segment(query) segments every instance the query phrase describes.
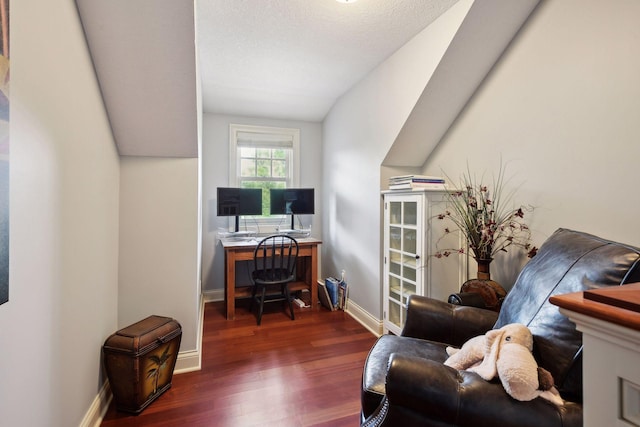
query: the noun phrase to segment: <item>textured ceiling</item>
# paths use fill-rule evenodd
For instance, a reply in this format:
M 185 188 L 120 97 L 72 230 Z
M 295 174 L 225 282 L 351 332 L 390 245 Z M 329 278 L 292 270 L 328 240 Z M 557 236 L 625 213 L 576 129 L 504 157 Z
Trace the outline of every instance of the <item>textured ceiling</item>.
M 453 5 L 458 0 L 360 0 L 354 3 L 345 4 L 332 0 L 196 0 L 196 35 L 200 77 L 202 81 L 203 109 L 208 112 L 316 121 L 321 121 L 338 98 L 374 68 Z
M 338 98 L 415 35 L 457 2 L 453 0 L 360 0 L 356 3 L 344 4 L 328 0 L 75 0 L 120 155 L 182 157 L 198 157 L 198 123 L 200 115 L 198 83 L 202 85 L 203 111 L 261 117 L 321 121 Z M 455 38 L 385 160 L 388 165 L 411 165 L 418 160 L 417 151 L 428 153 L 427 135 L 436 144 L 538 0 L 476 0 L 462 25 L 465 29 Z

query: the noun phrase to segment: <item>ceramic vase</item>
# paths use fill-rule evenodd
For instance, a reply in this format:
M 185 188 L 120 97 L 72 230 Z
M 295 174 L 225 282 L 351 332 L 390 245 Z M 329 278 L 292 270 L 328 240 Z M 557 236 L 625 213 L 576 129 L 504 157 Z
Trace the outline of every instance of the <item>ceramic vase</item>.
M 499 311 L 502 303 L 506 295 L 506 292 L 503 287 L 493 280 L 491 280 L 490 273 L 490 264 L 493 259 L 482 259 L 476 258 L 477 266 L 477 277 L 466 281 L 461 288 L 461 292 L 472 292 L 479 293 L 485 301 L 486 308 L 495 311 Z

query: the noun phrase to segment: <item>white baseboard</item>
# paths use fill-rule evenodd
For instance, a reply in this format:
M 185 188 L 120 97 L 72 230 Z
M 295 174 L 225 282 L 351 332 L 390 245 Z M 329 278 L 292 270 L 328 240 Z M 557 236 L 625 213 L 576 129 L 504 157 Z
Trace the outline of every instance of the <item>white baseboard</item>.
M 200 300 L 200 308 L 198 329 L 197 338 L 196 349 L 192 350 L 179 352 L 176 362 L 174 373 L 178 374 L 201 370 L 202 354 L 202 344 L 204 320 L 204 312 L 205 296 L 201 293 Z
M 357 304 L 349 299 L 347 303 L 347 308 L 346 312 L 350 315 L 357 321 L 376 336 L 379 337 L 383 334 L 383 322 L 372 315 Z
M 379 337 L 383 334 L 383 322 L 379 319 L 372 315 L 350 299 L 348 297 L 347 302 L 347 309 L 344 311 L 347 313 L 371 332 L 376 336 Z M 323 282 L 319 281 L 317 282 L 320 284 Z
M 193 350 L 191 351 L 185 351 L 178 354 L 174 371 L 174 374 L 180 374 L 188 372 L 197 371 L 201 369 L 201 351 L 197 350 Z
M 99 427 L 107 411 L 113 397 L 108 380 L 103 385 L 100 391 L 94 400 L 81 423 L 79 427 Z M 177 358 L 174 373 L 176 375 L 188 372 L 196 371 L 201 369 L 201 351 L 190 351 L 180 352 Z
M 99 427 L 107 411 L 113 396 L 112 395 L 108 381 L 105 381 L 98 394 L 91 405 L 80 424 L 80 427 Z
M 174 371 L 176 375 L 188 372 L 196 371 L 201 369 L 202 351 L 202 341 L 204 318 L 204 308 L 205 298 L 201 295 L 200 308 L 200 315 L 198 329 L 198 338 L 196 350 L 183 351 L 178 354 Z M 79 427 L 99 427 L 107 411 L 113 397 L 108 380 L 106 380 L 90 407 L 82 421 Z
M 224 289 L 216 289 L 212 290 L 207 290 L 202 292 L 203 297 L 205 303 L 209 302 L 224 301 L 225 297 L 224 293 Z

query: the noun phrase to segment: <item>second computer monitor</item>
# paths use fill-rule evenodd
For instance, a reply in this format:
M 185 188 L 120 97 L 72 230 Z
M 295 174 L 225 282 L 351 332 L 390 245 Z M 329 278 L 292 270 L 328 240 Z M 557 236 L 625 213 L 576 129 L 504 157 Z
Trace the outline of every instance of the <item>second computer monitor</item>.
M 314 214 L 314 188 L 291 188 L 287 189 L 270 189 L 270 214 L 275 215 Z
M 291 228 L 293 231 L 295 223 L 294 219 L 295 215 L 314 214 L 314 188 L 291 188 L 287 189 L 270 189 L 270 214 L 275 215 L 291 215 Z

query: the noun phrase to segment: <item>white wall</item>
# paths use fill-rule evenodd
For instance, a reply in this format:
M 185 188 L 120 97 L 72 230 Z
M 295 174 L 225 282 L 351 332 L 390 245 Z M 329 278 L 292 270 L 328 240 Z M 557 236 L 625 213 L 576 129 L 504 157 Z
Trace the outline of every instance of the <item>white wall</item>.
M 467 161 L 477 169 L 492 171 L 498 169 L 501 155 L 514 175 L 514 185 L 519 184 L 519 201 L 537 206 L 531 224 L 534 230 L 534 243 L 539 244 L 558 227 L 574 228 L 636 245 L 640 245 L 640 236 L 633 224 L 640 202 L 631 195 L 637 169 L 640 102 L 640 47 L 638 2 L 622 0 L 607 2 L 570 0 L 561 2 L 544 2 L 531 18 L 421 170 L 428 174 L 447 174 L 456 177 L 466 168 Z M 399 168 L 379 168 L 382 154 L 393 141 L 394 134 L 421 88 L 413 73 L 426 76 L 423 58 L 429 51 L 419 37 L 405 46 L 341 99 L 325 120 L 323 157 L 324 203 L 323 266 L 326 273 L 346 268 L 351 288 L 350 298 L 372 315 L 380 317 L 380 200 L 378 192 L 386 177 L 403 170 Z M 494 277 L 508 288 L 525 260 L 521 255 L 514 264 L 491 263 Z M 436 29 L 432 24 L 423 34 Z M 329 169 L 342 171 L 338 176 Z
M 78 426 L 101 386 L 101 347 L 105 338 L 117 327 L 118 205 L 119 162 L 74 4 L 70 1 L 22 0 L 11 3 L 11 198 L 10 301 L 0 307 L 0 424 L 8 426 Z
M 322 215 L 325 210 L 321 203 L 322 191 L 322 170 L 321 166 L 322 150 L 322 127 L 321 123 L 244 117 L 215 114 L 204 114 L 203 123 L 202 161 L 203 165 L 202 199 L 203 207 L 203 238 L 202 247 L 203 291 L 209 294 L 212 299 L 224 298 L 224 252 L 216 238 L 218 227 L 228 228 L 228 218 L 216 216 L 217 187 L 229 186 L 229 123 L 263 126 L 294 128 L 300 129 L 300 187 L 315 187 L 316 213 L 312 218 L 305 218 L 306 221 L 312 220 L 312 235 L 318 238 L 322 236 Z
M 366 311 L 380 319 L 381 269 L 380 261 L 381 253 L 381 164 L 459 26 L 470 6 L 470 2 L 459 2 L 377 68 L 341 98 L 331 110 L 324 122 L 323 167 L 323 239 L 322 254 L 324 275 L 336 275 L 344 268 L 350 288 L 350 299 Z
M 501 155 L 515 184 L 522 183 L 517 194 L 520 202 L 533 204 L 536 208 L 530 219 L 537 246 L 558 227 L 577 229 L 633 245 L 640 246 L 640 231 L 637 226 L 640 199 L 636 196 L 640 150 L 640 2 L 633 0 L 616 0 L 604 2 L 597 0 L 566 0 L 559 2 L 544 2 L 534 15 L 444 140 L 425 164 L 424 172 L 437 174 L 443 171 L 455 178 L 466 168 L 467 160 L 474 171 L 498 171 Z M 510 284 L 514 274 L 498 261 L 491 264 L 493 276 L 500 282 Z
M 200 292 L 198 281 L 198 159 L 177 158 L 122 157 L 120 181 L 120 231 L 118 314 L 118 326 L 123 327 L 154 314 L 171 317 L 179 321 L 183 328 L 181 353 L 198 350 L 199 340 L 199 300 Z

